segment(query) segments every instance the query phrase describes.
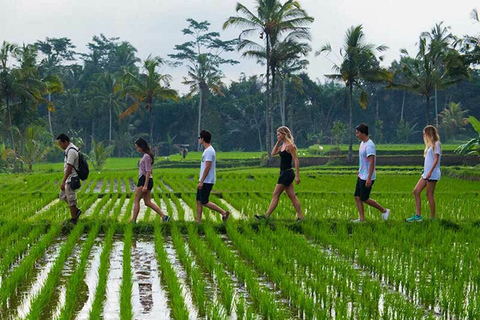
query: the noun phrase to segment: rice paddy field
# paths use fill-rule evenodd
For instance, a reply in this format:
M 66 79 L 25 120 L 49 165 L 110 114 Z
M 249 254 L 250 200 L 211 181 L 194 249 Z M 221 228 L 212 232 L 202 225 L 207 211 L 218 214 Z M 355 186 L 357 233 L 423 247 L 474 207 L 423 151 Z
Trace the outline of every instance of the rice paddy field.
M 67 204 L 58 201 L 60 172 L 13 175 L 0 174 L 0 319 L 337 319 L 480 319 L 480 182 L 443 177 L 436 189 L 437 219 L 429 221 L 427 202 L 423 194 L 424 222 L 409 225 L 403 220 L 414 213 L 412 190 L 421 174 L 419 168 L 379 169 L 371 197 L 393 211 L 385 223 L 378 212 L 366 208 L 366 224 L 353 224 L 348 221 L 357 217 L 353 194 L 356 178 L 355 169 L 328 167 L 301 170 L 301 184 L 295 187 L 307 219 L 298 224 L 290 200 L 284 194 L 271 219 L 259 223 L 253 220 L 253 214 L 263 214 L 267 209 L 278 174 L 276 169 L 255 168 L 219 170 L 211 201 L 232 212 L 231 220 L 223 224 L 218 215 L 206 210 L 201 225 L 194 224 L 195 195 L 199 169 L 154 169 L 153 201 L 172 217 L 172 221 L 163 224 L 156 214 L 142 205 L 137 225 L 127 224 L 133 205 L 133 192 L 137 177 L 137 170 L 115 170 L 91 174 L 78 193 L 78 201 L 83 213 L 76 225 L 70 224 Z

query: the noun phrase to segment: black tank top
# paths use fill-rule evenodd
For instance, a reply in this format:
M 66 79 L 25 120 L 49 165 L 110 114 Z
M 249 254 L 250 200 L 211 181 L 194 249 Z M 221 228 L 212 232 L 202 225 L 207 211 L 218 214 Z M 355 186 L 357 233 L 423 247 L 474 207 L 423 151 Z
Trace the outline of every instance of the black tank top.
M 281 160 L 280 165 L 280 170 L 285 170 L 292 169 L 292 155 L 288 152 L 285 150 L 280 152 L 280 156 Z

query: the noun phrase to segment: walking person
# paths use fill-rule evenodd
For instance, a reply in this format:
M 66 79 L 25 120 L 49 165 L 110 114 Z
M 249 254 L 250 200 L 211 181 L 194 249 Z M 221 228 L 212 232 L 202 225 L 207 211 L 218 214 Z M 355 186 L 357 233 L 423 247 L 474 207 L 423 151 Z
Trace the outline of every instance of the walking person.
M 215 204 L 209 201 L 209 196 L 216 180 L 216 154 L 215 150 L 211 144 L 211 133 L 207 130 L 202 130 L 198 138 L 200 143 L 204 147 L 204 151 L 202 157 L 199 180 L 196 197 L 197 211 L 196 222 L 200 224 L 204 206 L 221 214 L 223 221 L 227 221 L 230 215 L 230 212 L 224 210 Z
M 297 221 L 301 221 L 304 219 L 304 215 L 302 214 L 301 205 L 295 193 L 293 183 L 294 179 L 297 185 L 300 183 L 299 164 L 299 160 L 297 156 L 297 149 L 294 143 L 294 139 L 289 128 L 285 126 L 282 126 L 277 129 L 277 141 L 272 151 L 272 155 L 280 154 L 280 175 L 277 182 L 270 205 L 265 215 L 255 215 L 256 220 L 267 219 L 277 207 L 280 195 L 285 191 L 292 202 L 297 214 Z M 292 167 L 292 159 L 295 164 L 295 173 Z
M 441 146 L 439 134 L 434 126 L 428 125 L 423 129 L 423 137 L 425 145 L 424 156 L 424 168 L 423 173 L 416 185 L 413 191 L 414 197 L 415 199 L 416 211 L 414 215 L 406 220 L 408 222 L 422 222 L 421 207 L 421 193 L 425 188 L 427 189 L 426 194 L 430 209 L 430 218 L 435 220 L 436 203 L 435 205 L 434 193 L 437 182 L 441 176 L 440 166 L 441 150 Z
M 381 212 L 383 220 L 388 220 L 390 213 L 390 209 L 386 209 L 373 199 L 370 199 L 371 190 L 376 178 L 376 150 L 375 145 L 368 135 L 368 126 L 362 122 L 356 128 L 356 133 L 357 139 L 361 141 L 359 151 L 359 171 L 354 196 L 359 214 L 359 218 L 351 222 L 357 223 L 365 221 L 364 210 L 364 203 L 365 203 L 375 208 Z
M 64 174 L 62 182 L 60 186 L 61 192 L 60 190 L 59 198 L 67 203 L 69 208 L 71 217 L 70 222 L 76 224 L 82 211 L 77 208 L 77 203 L 76 186 L 72 184 L 72 178 L 78 182 L 78 187 L 80 187 L 80 182 L 77 171 L 79 166 L 79 150 L 70 140 L 68 136 L 62 133 L 56 138 L 60 147 L 64 150 Z
M 169 221 L 170 217 L 162 213 L 161 209 L 151 200 L 151 191 L 153 188 L 153 171 L 152 167 L 154 162 L 154 157 L 153 153 L 145 140 L 140 137 L 135 143 L 135 147 L 137 151 L 143 154 L 143 156 L 139 163 L 139 179 L 135 191 L 135 195 L 133 213 L 132 217 L 129 221 L 129 223 L 136 223 L 140 208 L 140 200 L 143 198 L 145 205 L 155 211 L 161 217 L 163 222 Z

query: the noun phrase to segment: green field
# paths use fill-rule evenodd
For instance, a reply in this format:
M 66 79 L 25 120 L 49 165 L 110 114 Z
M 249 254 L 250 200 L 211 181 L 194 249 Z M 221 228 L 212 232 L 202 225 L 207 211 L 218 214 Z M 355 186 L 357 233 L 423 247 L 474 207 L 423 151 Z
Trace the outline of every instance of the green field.
M 89 175 L 78 194 L 79 206 L 84 212 L 76 226 L 66 223 L 69 216 L 66 204 L 57 201 L 61 173 L 47 170 L 61 170 L 61 164 L 39 167 L 40 174 L 0 174 L 0 306 L 0 319 L 300 319 L 441 319 L 476 319 L 480 317 L 480 190 L 478 182 L 442 177 L 436 191 L 437 219 L 411 225 L 403 221 L 414 213 L 412 190 L 422 171 L 419 167 L 379 169 L 371 197 L 392 210 L 390 221 L 383 222 L 378 212 L 366 209 L 366 223 L 359 225 L 349 223 L 357 214 L 352 195 L 356 179 L 355 168 L 337 167 L 308 168 L 301 171 L 301 183 L 296 190 L 306 216 L 302 223 L 295 223 L 295 213 L 288 198 L 283 195 L 271 221 L 258 223 L 252 219 L 254 214 L 266 212 L 279 169 L 249 168 L 219 170 L 211 200 L 232 212 L 232 218 L 225 225 L 213 212 L 205 211 L 203 223 L 198 226 L 193 222 L 198 169 L 155 169 L 153 198 L 174 220 L 164 225 L 150 209 L 142 208 L 136 226 L 126 225 L 133 206 L 132 189 L 137 179 L 136 159 L 110 159 L 108 165 L 117 169 Z M 427 213 L 428 208 L 424 197 L 423 210 Z

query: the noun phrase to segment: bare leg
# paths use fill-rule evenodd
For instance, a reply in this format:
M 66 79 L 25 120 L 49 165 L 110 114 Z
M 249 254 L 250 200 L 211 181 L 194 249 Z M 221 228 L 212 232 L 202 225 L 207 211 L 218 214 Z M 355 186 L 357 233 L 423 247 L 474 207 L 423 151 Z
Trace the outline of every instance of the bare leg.
M 268 218 L 270 215 L 275 209 L 278 204 L 279 198 L 279 197 L 281 194 L 286 188 L 285 186 L 281 184 L 277 184 L 274 190 L 272 199 L 268 209 L 265 216 Z
M 386 209 L 377 202 L 375 200 L 371 199 L 368 199 L 364 201 L 363 202 L 375 208 L 381 212 L 381 213 L 385 213 L 386 211 Z
M 197 215 L 196 222 L 199 223 L 201 222 L 202 214 L 203 207 L 200 201 L 195 202 L 197 203 Z
M 304 217 L 303 213 L 302 215 L 301 205 L 299 200 L 296 196 L 295 192 L 294 191 L 294 187 L 293 183 L 289 185 L 285 190 L 286 193 L 292 202 L 293 205 L 297 213 L 297 217 L 300 219 L 303 219 Z
M 221 208 L 215 204 L 211 202 L 208 202 L 208 203 L 204 205 L 206 207 L 219 213 L 223 216 L 226 215 L 226 211 Z
M 132 217 L 129 221 L 129 223 L 132 222 L 136 222 L 136 220 L 138 216 L 140 208 L 140 200 L 142 199 L 143 195 L 142 191 L 142 187 L 136 187 L 135 191 L 135 195 L 133 213 Z
M 427 181 L 422 178 L 420 178 L 415 187 L 413 191 L 414 196 L 415 200 L 416 210 L 416 214 L 417 216 L 421 216 L 421 196 L 420 196 L 423 189 L 427 186 Z
M 360 198 L 359 196 L 355 196 L 355 200 L 359 214 L 359 217 L 360 221 L 364 221 L 365 220 L 364 213 L 364 208 L 363 203 Z
M 160 208 L 156 204 L 151 201 L 151 192 L 149 191 L 143 193 L 143 197 L 145 205 L 153 210 L 158 214 L 159 214 L 161 218 L 165 217 Z
M 77 211 L 78 210 L 76 206 L 70 206 L 69 209 L 70 209 L 71 217 L 72 219 L 76 217 Z
M 435 202 L 434 196 L 434 192 L 436 185 L 436 181 L 431 181 L 426 183 L 427 192 L 426 190 L 427 197 L 428 203 L 429 201 L 430 211 L 430 216 L 432 219 L 435 218 L 436 205 Z

